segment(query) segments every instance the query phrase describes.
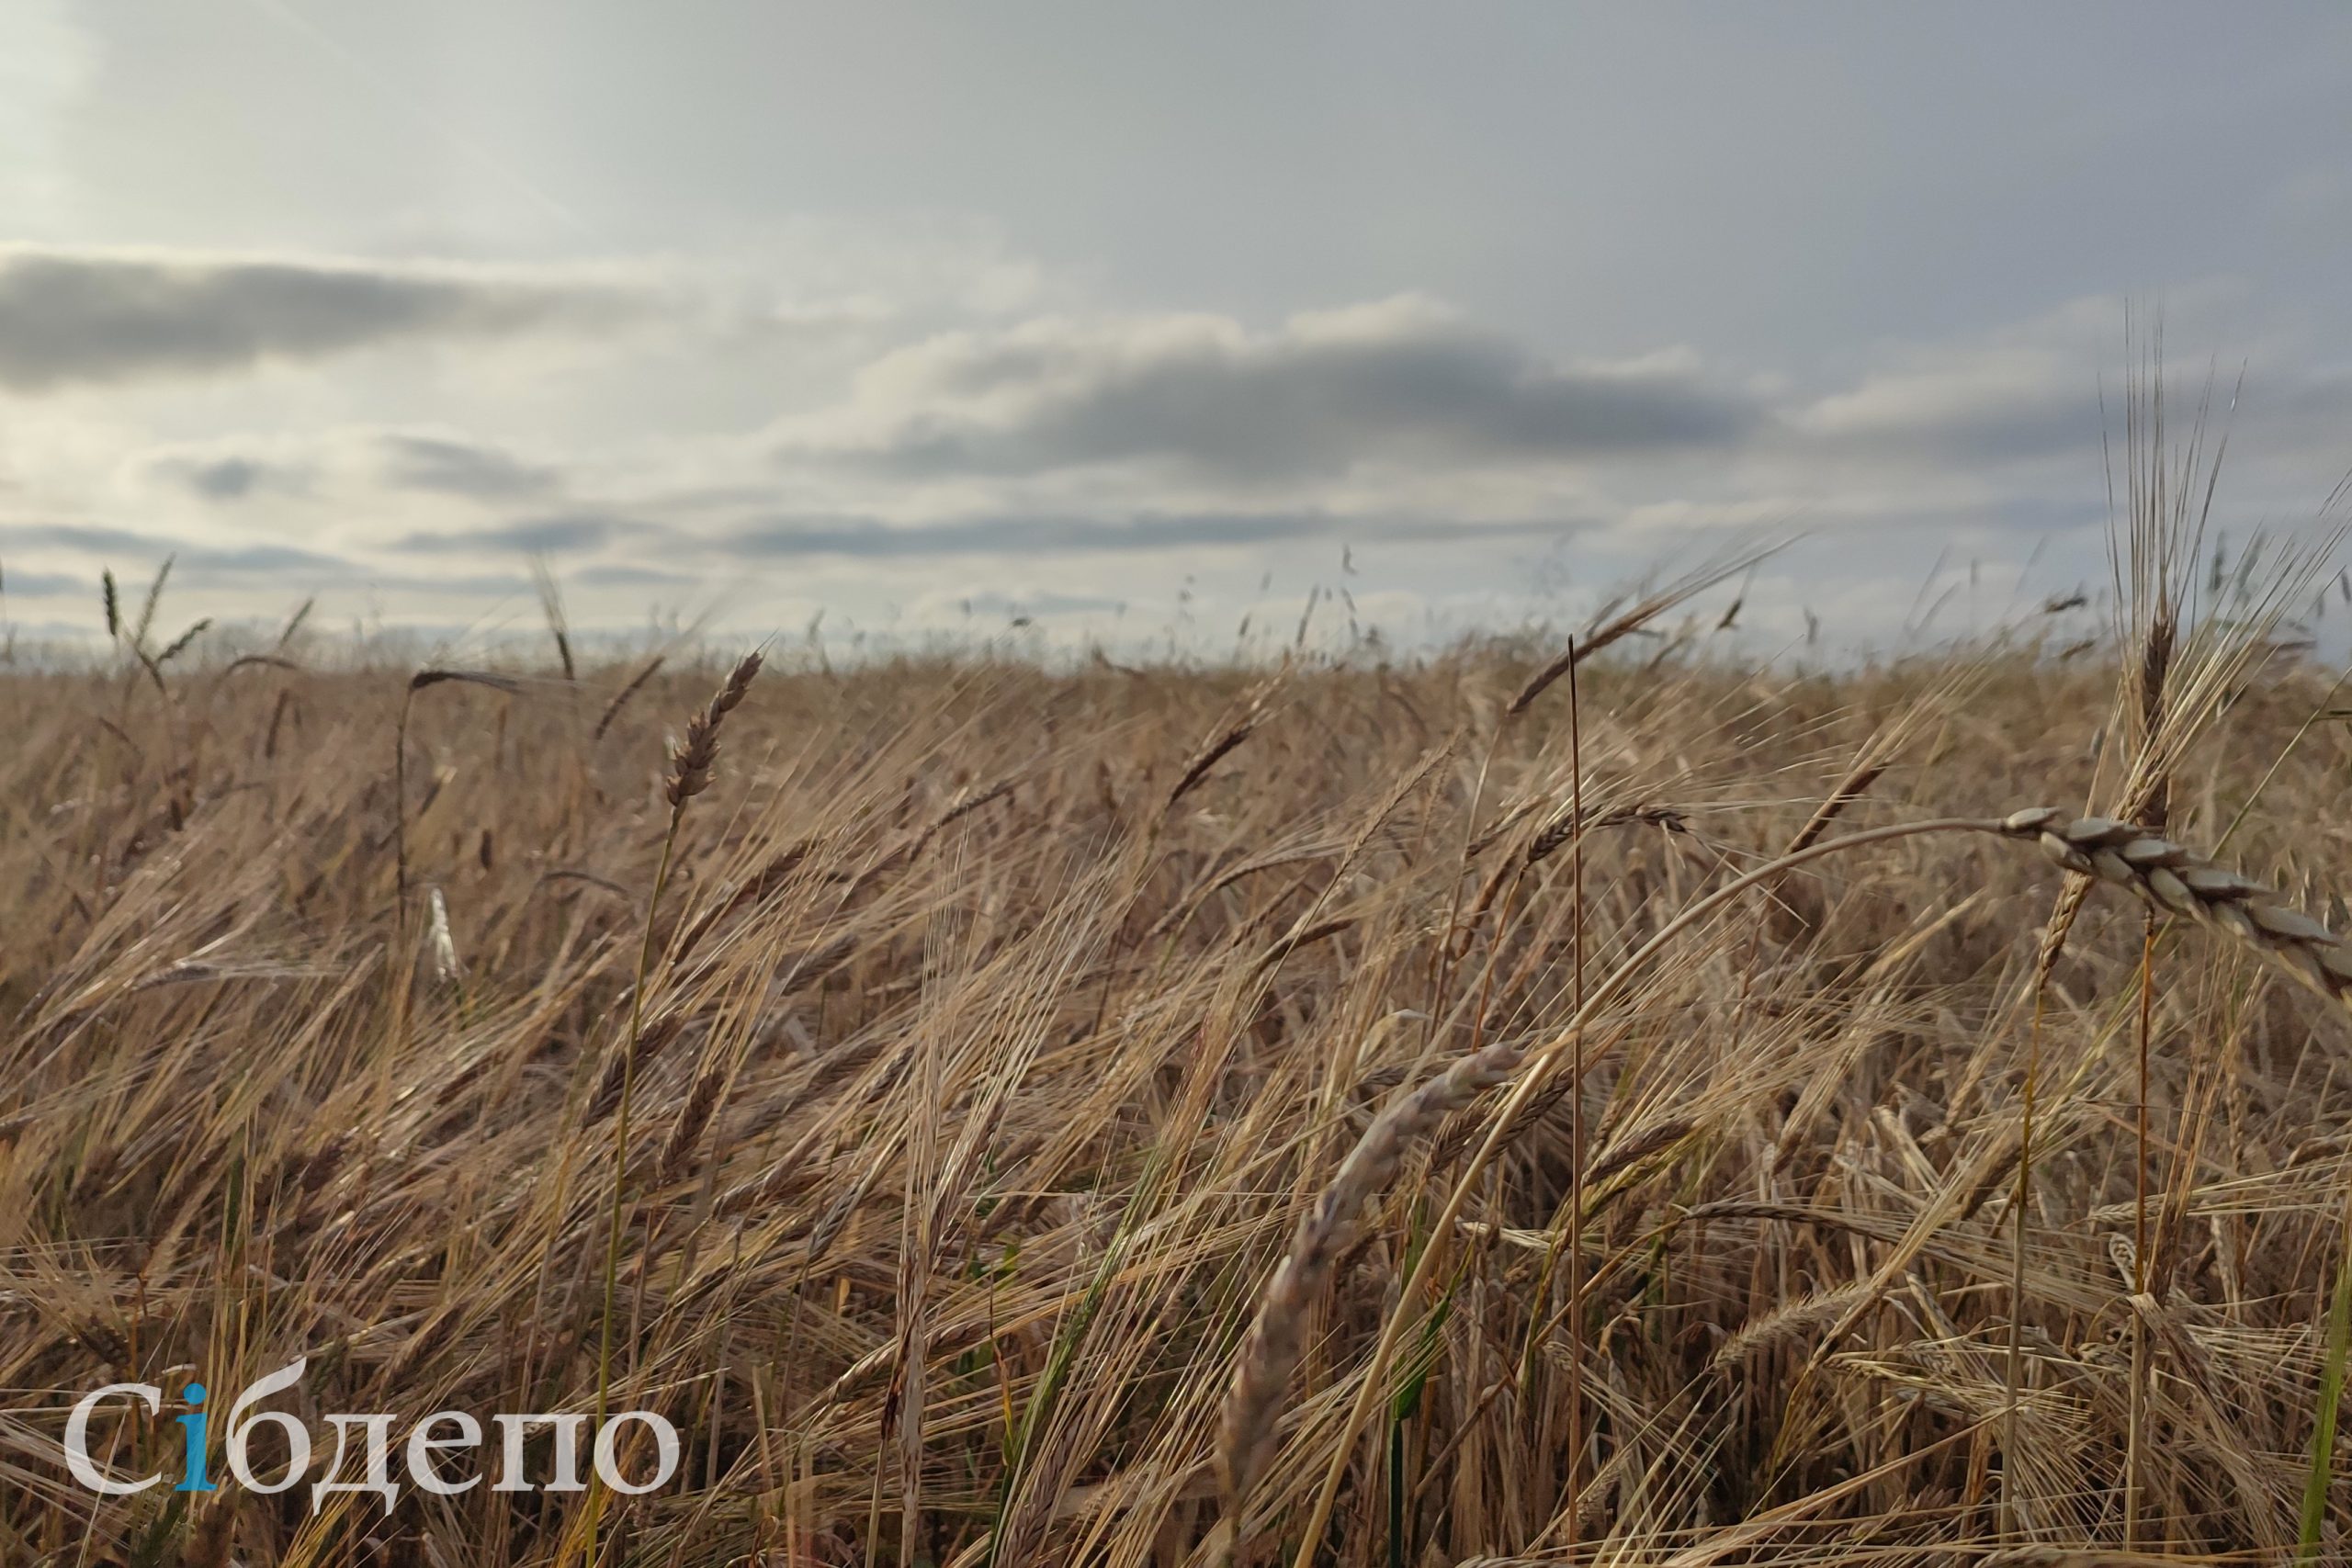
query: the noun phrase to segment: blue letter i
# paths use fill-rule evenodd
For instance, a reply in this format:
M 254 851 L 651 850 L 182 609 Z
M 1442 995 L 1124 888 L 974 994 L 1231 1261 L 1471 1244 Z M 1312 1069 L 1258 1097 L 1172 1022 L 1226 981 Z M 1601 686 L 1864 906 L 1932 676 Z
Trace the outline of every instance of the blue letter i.
M 175 1418 L 186 1430 L 186 1459 L 183 1480 L 173 1490 L 183 1493 L 206 1492 L 216 1490 L 205 1475 L 207 1415 L 198 1412 Z M 206 1389 L 200 1383 L 190 1383 L 185 1391 L 185 1398 L 191 1406 L 201 1405 L 206 1396 Z

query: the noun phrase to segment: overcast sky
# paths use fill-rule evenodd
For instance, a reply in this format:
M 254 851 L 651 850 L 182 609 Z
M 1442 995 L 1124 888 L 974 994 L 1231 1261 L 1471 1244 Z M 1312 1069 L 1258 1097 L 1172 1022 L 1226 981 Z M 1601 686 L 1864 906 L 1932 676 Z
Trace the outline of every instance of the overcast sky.
M 1749 612 L 1768 635 L 1815 615 L 1839 637 L 1889 639 L 1952 585 L 1938 631 L 2104 575 L 2100 380 L 2119 432 L 2125 307 L 2163 323 L 2175 390 L 2245 377 L 2220 508 L 2232 529 L 2309 523 L 2352 451 L 2352 11 L 2340 5 L 1330 5 L 784 6 L 770 0 L 9 0 L 0 6 L 0 568 L 20 627 L 90 625 L 100 567 L 139 579 L 171 551 L 184 613 L 274 616 L 312 592 L 332 618 L 497 630 L 532 623 L 528 559 L 543 552 L 582 624 L 622 627 L 716 604 L 727 626 L 993 632 L 1022 615 L 1053 636 L 1230 639 L 1240 615 L 1288 621 L 1319 584 L 1399 640 L 1581 612 L 1604 586 L 1766 531 L 1807 536 L 1758 576 Z

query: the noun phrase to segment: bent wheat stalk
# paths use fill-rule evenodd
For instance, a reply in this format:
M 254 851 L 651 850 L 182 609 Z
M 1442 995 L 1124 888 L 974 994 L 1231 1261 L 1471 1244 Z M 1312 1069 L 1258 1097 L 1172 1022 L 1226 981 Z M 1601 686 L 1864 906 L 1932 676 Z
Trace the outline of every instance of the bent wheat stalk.
M 1532 1052 L 1500 1041 L 1461 1059 L 1377 1117 L 1298 1225 L 1291 1248 L 1274 1272 L 1241 1349 L 1221 1417 L 1219 1467 L 1233 1552 L 1244 1545 L 1249 1491 L 1276 1450 L 1276 1418 L 1303 1352 L 1306 1313 L 1329 1282 L 1361 1212 L 1394 1178 L 1413 1141 L 1492 1088 L 1512 1084 L 1432 1226 L 1433 1236 L 1447 1235 L 1521 1109 L 1544 1083 L 1547 1069 L 1611 1000 L 1668 943 L 1739 896 L 1804 863 L 1848 850 L 1929 833 L 1974 832 L 2036 843 L 2052 861 L 2245 942 L 2324 995 L 2352 1008 L 2352 952 L 2328 928 L 2290 908 L 2278 894 L 2142 827 L 2101 818 L 2075 818 L 2056 807 L 2034 807 L 1996 818 L 1947 818 L 1881 827 L 1816 842 L 1764 863 L 1689 905 L 1590 990 L 1555 1037 Z M 1353 1443 L 1379 1397 L 1412 1308 L 1427 1285 L 1441 1247 L 1425 1247 L 1396 1299 L 1334 1444 L 1334 1453 L 1300 1541 L 1295 1568 L 1308 1568 L 1329 1525 Z

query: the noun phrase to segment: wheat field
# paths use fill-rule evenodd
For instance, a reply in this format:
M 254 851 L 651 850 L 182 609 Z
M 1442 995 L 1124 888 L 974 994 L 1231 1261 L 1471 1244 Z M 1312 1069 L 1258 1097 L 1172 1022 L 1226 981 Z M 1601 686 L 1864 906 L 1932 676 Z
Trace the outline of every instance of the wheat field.
M 476 670 L 359 660 L 301 631 L 233 659 L 163 638 L 108 593 L 111 659 L 0 673 L 0 1561 L 70 1564 L 1668 1564 L 2338 1562 L 2352 1519 L 2352 1458 L 2340 1439 L 2352 1052 L 2340 892 L 2352 888 L 2352 728 L 2334 675 L 2274 636 L 2288 583 L 2238 617 L 2188 613 L 2150 528 L 2134 532 L 2113 635 L 2085 649 L 2035 630 L 1859 668 L 1737 655 L 1671 586 L 1567 638 L 1222 667 L 916 657 L 835 671 L 808 649 L 578 663 L 570 642 Z M 118 1474 L 164 1469 L 187 1380 L 232 1391 L 302 1355 L 296 1414 L 659 1410 L 683 1435 L 678 1473 L 654 1492 L 277 1493 L 91 1495 L 58 1460 L 66 1409 L 102 1383 L 163 1386 L 163 1414 L 111 1405 L 96 1429 Z

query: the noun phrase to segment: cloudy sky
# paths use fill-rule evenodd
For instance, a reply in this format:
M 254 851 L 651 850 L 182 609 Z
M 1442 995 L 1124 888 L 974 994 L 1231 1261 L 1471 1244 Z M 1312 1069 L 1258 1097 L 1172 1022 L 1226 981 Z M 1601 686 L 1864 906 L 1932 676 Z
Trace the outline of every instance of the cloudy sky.
M 534 553 L 562 579 L 576 622 L 621 628 L 712 608 L 726 626 L 992 634 L 1024 615 L 1042 635 L 1229 642 L 1241 615 L 1285 624 L 1317 586 L 1398 640 L 1580 613 L 1605 586 L 1758 535 L 1804 535 L 1750 590 L 1758 627 L 1880 639 L 1946 630 L 2104 575 L 2101 378 L 2117 429 L 2127 309 L 2162 322 L 2176 391 L 2243 379 L 2221 510 L 2232 529 L 2308 524 L 2352 454 L 2352 13 L 2341 6 L 1326 4 L 797 6 L 762 0 L 11 0 L 0 8 L 0 570 L 20 629 L 87 626 L 101 567 L 139 579 L 171 552 L 183 612 L 270 617 L 311 593 L 340 621 L 496 630 L 531 626 Z

